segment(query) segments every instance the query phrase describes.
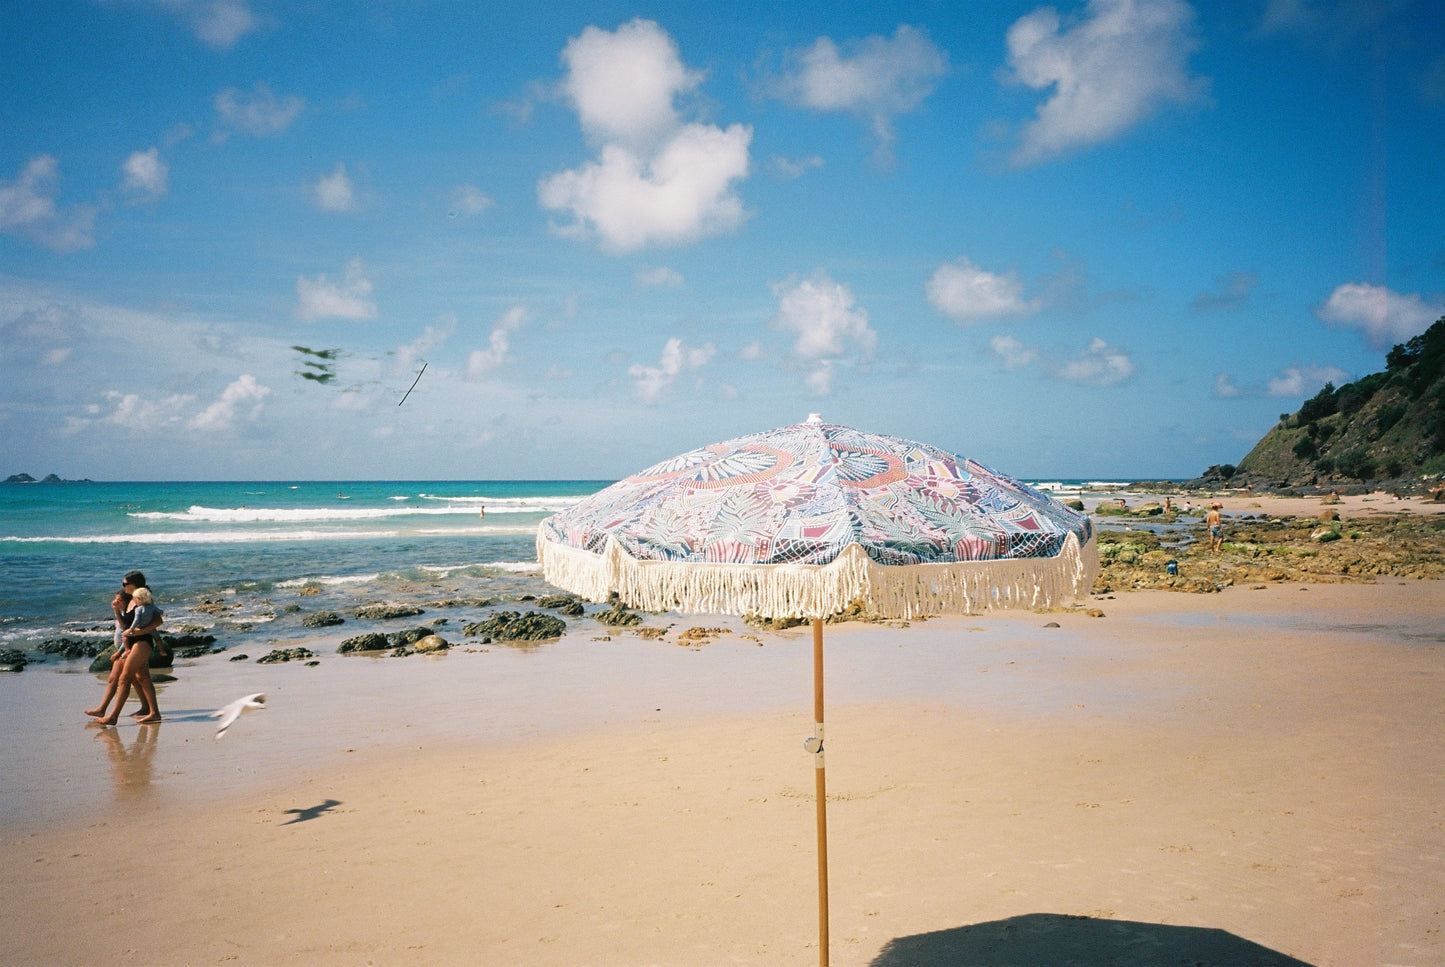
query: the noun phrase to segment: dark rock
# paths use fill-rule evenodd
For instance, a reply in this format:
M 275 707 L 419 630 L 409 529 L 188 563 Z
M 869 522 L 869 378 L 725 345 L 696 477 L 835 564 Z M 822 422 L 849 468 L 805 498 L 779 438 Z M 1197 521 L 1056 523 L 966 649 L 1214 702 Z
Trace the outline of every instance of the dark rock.
M 164 635 L 165 640 L 174 651 L 200 649 L 207 649 L 216 642 L 216 636 L 208 634 L 191 634 Z
M 319 612 L 304 616 L 301 622 L 302 626 L 315 628 L 339 625 L 344 623 L 344 619 L 333 612 Z
M 27 473 L 21 473 L 10 475 L 5 482 L 8 483 L 32 483 L 36 482 L 34 478 Z
M 482 635 L 499 641 L 540 640 L 558 638 L 566 632 L 567 625 L 562 619 L 535 611 L 521 612 L 497 612 L 484 621 L 464 626 L 463 633 L 469 636 Z
M 389 643 L 385 635 L 378 633 L 370 633 L 346 639 L 338 648 L 338 653 L 369 652 L 387 650 Z
M 418 607 L 377 604 L 362 607 L 355 611 L 356 618 L 367 620 L 383 620 L 420 615 L 425 611 Z
M 54 655 L 67 659 L 93 658 L 102 651 L 113 647 L 113 637 L 101 638 L 79 639 L 65 637 L 47 639 L 41 642 L 36 650 L 45 654 Z
M 233 662 L 249 660 L 249 655 L 242 653 L 233 656 L 228 660 Z
M 387 636 L 388 643 L 393 647 L 400 648 L 409 646 L 433 634 L 433 629 L 422 627 L 393 633 Z
M 495 603 L 491 598 L 451 598 L 428 602 L 428 607 L 439 608 L 458 608 L 462 607 L 479 608 L 489 607 Z
M 581 599 L 575 595 L 565 594 L 543 596 L 536 602 L 540 607 L 556 611 L 567 616 L 578 617 L 582 616 L 584 612 L 584 607 Z
M 642 624 L 643 617 L 629 610 L 619 602 L 613 602 L 609 608 L 598 612 L 593 615 L 595 619 L 604 624 L 616 627 L 628 627 Z
M 294 660 L 303 660 L 315 657 L 314 653 L 303 647 L 297 647 L 286 649 L 275 649 L 256 661 L 263 664 L 287 662 Z
M 17 672 L 23 671 L 29 661 L 26 655 L 18 649 L 10 648 L 0 649 L 0 671 Z

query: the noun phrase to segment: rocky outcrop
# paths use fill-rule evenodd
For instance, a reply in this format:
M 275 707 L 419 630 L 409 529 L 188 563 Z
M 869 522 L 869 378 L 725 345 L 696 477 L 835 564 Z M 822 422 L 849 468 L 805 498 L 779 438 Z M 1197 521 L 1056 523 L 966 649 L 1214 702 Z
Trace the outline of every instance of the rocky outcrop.
M 496 613 L 486 620 L 466 625 L 462 632 L 468 636 L 483 636 L 486 640 L 509 641 L 537 641 L 557 638 L 565 634 L 567 626 L 562 619 L 535 611 L 529 611 L 524 613 L 506 611 Z
M 422 608 L 413 606 L 402 606 L 382 604 L 375 604 L 358 608 L 354 613 L 357 618 L 363 620 L 388 620 L 405 617 L 412 617 L 425 613 Z
M 345 619 L 333 612 L 317 612 L 303 616 L 301 623 L 303 627 L 314 628 L 328 627 L 343 624 Z

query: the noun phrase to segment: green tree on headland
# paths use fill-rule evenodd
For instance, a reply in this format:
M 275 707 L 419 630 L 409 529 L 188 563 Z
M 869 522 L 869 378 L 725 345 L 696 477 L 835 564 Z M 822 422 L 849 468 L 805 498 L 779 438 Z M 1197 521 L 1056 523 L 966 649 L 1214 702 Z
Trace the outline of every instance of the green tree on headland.
M 1373 483 L 1404 489 L 1445 473 L 1445 320 L 1443 316 L 1424 332 L 1392 348 L 1386 355 L 1386 369 L 1338 387 L 1329 382 L 1294 414 L 1281 414 L 1281 419 L 1239 463 L 1233 484 L 1250 483 L 1258 489 L 1318 488 Z

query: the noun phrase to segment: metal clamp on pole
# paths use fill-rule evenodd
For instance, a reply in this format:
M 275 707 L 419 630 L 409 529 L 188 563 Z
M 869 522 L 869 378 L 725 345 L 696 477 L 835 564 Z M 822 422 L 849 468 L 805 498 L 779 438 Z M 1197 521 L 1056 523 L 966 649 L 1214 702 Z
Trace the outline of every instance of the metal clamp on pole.
M 805 750 L 815 756 L 815 768 L 824 768 L 824 743 L 823 739 L 824 731 L 823 723 L 819 722 L 815 724 L 814 735 L 805 740 L 804 745 Z

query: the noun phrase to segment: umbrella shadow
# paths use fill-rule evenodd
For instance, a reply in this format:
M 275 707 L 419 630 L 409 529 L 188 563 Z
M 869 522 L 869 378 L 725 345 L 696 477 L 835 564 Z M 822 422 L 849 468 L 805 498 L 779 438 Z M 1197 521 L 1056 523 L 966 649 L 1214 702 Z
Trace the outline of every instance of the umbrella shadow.
M 1307 963 L 1219 929 L 1038 913 L 889 940 L 869 967 L 1101 967 L 1152 967 L 1162 964 L 1187 964 L 1202 967 L 1311 967 Z
M 340 801 L 329 798 L 322 803 L 302 809 L 294 808 L 285 810 L 285 814 L 294 814 L 294 818 L 280 825 L 287 825 L 315 819 L 324 813 L 329 811 L 337 806 L 341 805 Z

